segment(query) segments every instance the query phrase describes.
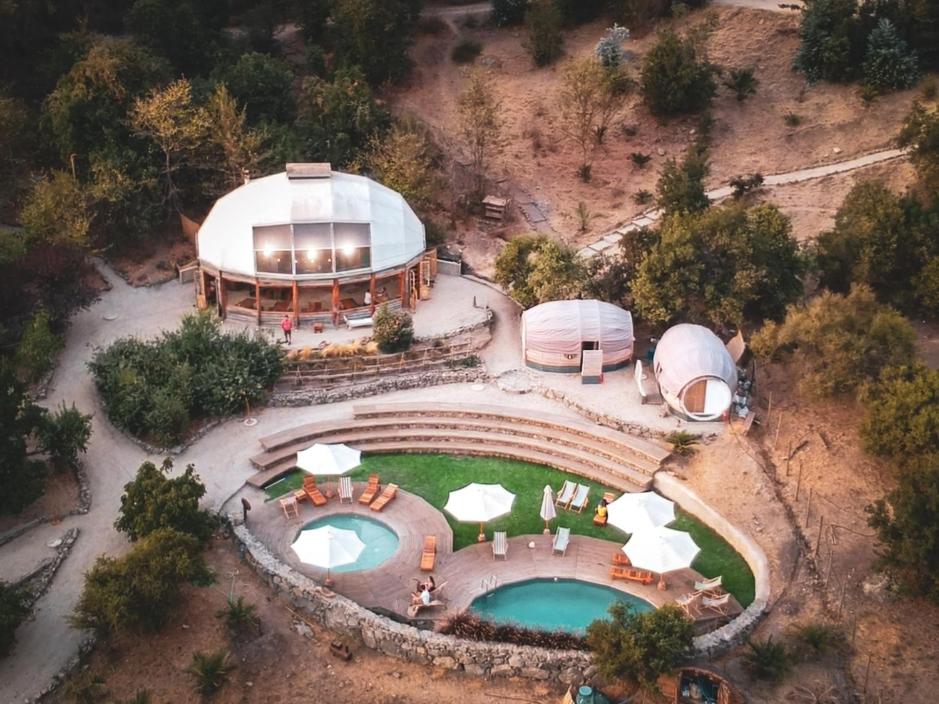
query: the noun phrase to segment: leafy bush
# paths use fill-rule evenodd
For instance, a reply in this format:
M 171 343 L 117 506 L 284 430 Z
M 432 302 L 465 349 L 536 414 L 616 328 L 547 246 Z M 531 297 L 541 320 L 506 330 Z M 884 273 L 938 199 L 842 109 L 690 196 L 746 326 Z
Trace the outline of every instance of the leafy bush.
M 918 65 L 915 53 L 910 50 L 907 44 L 900 36 L 892 22 L 886 18 L 882 18 L 868 37 L 867 49 L 863 67 L 864 81 L 866 85 L 880 91 L 903 89 L 908 88 L 915 84 L 919 75 Z
M 63 403 L 52 413 L 44 413 L 38 429 L 39 442 L 42 449 L 48 453 L 53 466 L 60 469 L 75 464 L 79 453 L 84 453 L 91 434 L 91 415 L 82 414 L 74 405 L 68 407 Z
M 154 531 L 136 543 L 132 549 L 121 558 L 99 557 L 85 576 L 85 582 L 81 596 L 70 619 L 73 626 L 84 629 L 93 629 L 103 635 L 118 632 L 155 632 L 166 623 L 178 601 L 180 589 L 183 583 L 206 584 L 211 581 L 211 575 L 204 561 L 200 544 L 195 537 L 165 528 Z
M 16 351 L 15 360 L 16 365 L 22 376 L 27 382 L 34 383 L 39 381 L 52 367 L 56 356 L 62 348 L 61 337 L 54 334 L 50 326 L 50 317 L 44 309 L 40 308 L 35 314 L 23 333 Z
M 414 208 L 426 208 L 432 203 L 436 176 L 435 158 L 437 150 L 431 139 L 425 126 L 413 120 L 402 120 L 395 123 L 390 130 L 372 138 L 365 156 L 365 161 L 375 178 L 383 184 L 399 192 Z M 428 232 L 428 246 L 432 238 Z
M 224 686 L 230 673 L 236 667 L 230 662 L 229 653 L 223 649 L 213 652 L 196 651 L 193 655 L 190 665 L 186 668 L 186 672 L 192 676 L 195 690 L 205 697 L 212 695 Z
M 482 46 L 479 42 L 469 39 L 464 39 L 454 46 L 451 52 L 451 61 L 458 64 L 463 64 L 472 63 L 482 53 Z
M 497 256 L 495 279 L 517 303 L 526 308 L 548 301 L 578 298 L 582 293 L 586 278 L 583 260 L 579 258 L 575 249 L 543 235 L 524 235 L 513 238 Z
M 709 172 L 709 166 L 706 150 L 695 144 L 687 152 L 681 164 L 673 159 L 667 159 L 656 185 L 657 197 L 657 204 L 666 215 L 693 213 L 706 210 L 710 203 L 705 188 L 705 180 Z
M 645 688 L 654 689 L 659 676 L 674 669 L 688 653 L 692 645 L 694 625 L 676 605 L 668 604 L 650 612 L 636 613 L 624 602 L 616 602 L 609 608 L 610 620 L 596 620 L 589 625 L 587 631 L 587 643 L 594 656 L 594 661 L 600 673 L 607 678 L 626 678 L 636 681 Z
M 115 528 L 126 534 L 131 541 L 136 541 L 160 529 L 171 529 L 194 537 L 201 543 L 205 543 L 214 531 L 217 521 L 209 511 L 199 508 L 199 502 L 206 490 L 196 474 L 193 464 L 188 465 L 182 475 L 169 479 L 174 464 L 170 458 L 166 458 L 160 468 L 148 461 L 141 465 L 133 482 L 125 484 L 118 518 L 115 522 Z
M 802 116 L 790 110 L 784 114 L 783 119 L 785 125 L 792 128 L 797 127 L 803 123 L 804 119 Z
M 898 463 L 917 458 L 936 452 L 939 447 L 939 372 L 920 365 L 893 367 L 884 369 L 877 380 L 865 386 L 861 392 L 864 414 L 859 431 L 865 450 L 872 454 L 888 458 Z
M 278 347 L 260 335 L 222 334 L 218 320 L 207 314 L 185 316 L 179 329 L 147 341 L 126 337 L 97 352 L 89 365 L 111 422 L 139 437 L 169 444 L 182 439 L 191 420 L 228 415 L 243 409 L 246 403 L 258 400 L 282 373 L 282 356 Z
M 755 77 L 753 68 L 731 69 L 723 82 L 724 86 L 734 93 L 735 97 L 738 102 L 743 102 L 747 98 L 755 94 L 759 81 Z
M 242 55 L 231 66 L 225 66 L 217 75 L 218 82 L 224 83 L 231 94 L 239 104 L 244 106 L 250 123 L 255 124 L 262 120 L 272 122 L 284 121 L 292 118 L 294 110 L 292 95 L 293 74 L 289 65 L 284 61 L 264 53 L 250 52 Z
M 27 439 L 35 432 L 41 421 L 43 410 L 31 403 L 26 395 L 25 387 L 17 377 L 11 364 L 0 356 L 0 389 L 4 390 L 0 397 L 0 485 L 3 489 L 0 493 L 0 514 L 20 512 L 42 494 L 46 470 L 44 463 L 27 456 Z
M 27 597 L 26 593 L 0 580 L 0 658 L 4 657 L 12 651 L 15 641 L 15 632 L 19 624 L 29 615 L 30 611 L 26 601 Z
M 909 149 L 910 159 L 916 169 L 920 183 L 926 193 L 933 193 L 939 186 L 939 112 L 935 109 L 928 109 L 916 101 L 906 119 L 898 137 L 898 147 Z
M 529 0 L 493 0 L 492 5 L 492 18 L 494 23 L 498 26 L 507 26 L 521 23 L 525 19 L 525 14 L 529 4 Z
M 802 385 L 806 392 L 821 397 L 855 391 L 867 381 L 878 377 L 883 369 L 890 366 L 908 364 L 915 356 L 915 334 L 908 321 L 891 308 L 877 302 L 870 288 L 861 285 L 853 287 L 847 296 L 825 292 L 806 306 L 790 307 L 782 324 L 768 323 L 752 338 L 751 347 L 755 354 L 764 358 L 792 354 L 798 363 Z
M 639 169 L 644 169 L 647 164 L 651 161 L 652 157 L 651 154 L 639 152 L 631 152 L 629 156 L 630 161 Z
M 513 624 L 503 624 L 484 619 L 469 611 L 463 611 L 448 618 L 440 628 L 442 633 L 470 640 L 509 643 L 516 645 L 525 645 L 546 648 L 554 650 L 585 650 L 587 646 L 583 637 L 564 631 L 548 631 L 527 628 Z
M 748 193 L 761 188 L 764 182 L 764 177 L 759 173 L 736 176 L 730 180 L 729 184 L 733 190 L 732 194 L 735 199 L 741 198 Z
M 812 660 L 825 655 L 841 653 L 847 651 L 848 645 L 844 632 L 841 628 L 831 624 L 819 622 L 811 622 L 793 627 L 790 634 L 794 644 L 790 649 L 793 656 L 798 656 L 804 660 Z
M 559 58 L 563 51 L 563 37 L 561 32 L 562 16 L 554 0 L 533 0 L 525 14 L 525 22 L 528 34 L 525 47 L 530 54 L 536 66 L 546 66 Z
M 243 596 L 235 600 L 229 599 L 226 608 L 217 612 L 216 616 L 224 621 L 227 628 L 233 635 L 242 635 L 250 631 L 260 633 L 261 623 L 255 604 L 246 603 Z
M 390 309 L 387 304 L 382 304 L 375 313 L 373 331 L 373 337 L 381 351 L 386 353 L 402 351 L 409 348 L 413 339 L 413 323 L 410 315 L 403 311 Z
M 105 701 L 109 694 L 105 680 L 100 675 L 94 674 L 88 669 L 71 679 L 65 691 L 66 698 L 75 704 L 98 704 Z
M 810 0 L 802 15 L 800 30 L 801 43 L 795 59 L 795 67 L 806 75 L 809 81 L 814 82 L 821 80 L 836 81 L 848 81 L 854 77 L 862 59 L 864 34 L 858 25 L 857 11 L 858 5 L 854 0 Z
M 785 644 L 773 641 L 771 637 L 764 641 L 748 641 L 748 650 L 743 657 L 744 665 L 752 677 L 763 680 L 780 681 L 792 668 L 792 658 Z
M 606 30 L 604 35 L 598 43 L 595 50 L 596 57 L 605 68 L 610 69 L 618 69 L 622 66 L 623 54 L 622 43 L 629 39 L 630 34 L 628 29 L 615 23 Z
M 673 431 L 664 439 L 672 445 L 672 450 L 676 455 L 687 456 L 693 454 L 696 450 L 695 446 L 700 442 L 700 436 L 696 434 L 685 431 Z
M 644 57 L 640 77 L 640 89 L 644 100 L 650 111 L 657 116 L 672 116 L 700 111 L 708 107 L 716 91 L 715 76 L 717 69 L 707 59 L 699 39 L 692 36 L 681 36 L 669 30 L 661 33 L 657 42 Z

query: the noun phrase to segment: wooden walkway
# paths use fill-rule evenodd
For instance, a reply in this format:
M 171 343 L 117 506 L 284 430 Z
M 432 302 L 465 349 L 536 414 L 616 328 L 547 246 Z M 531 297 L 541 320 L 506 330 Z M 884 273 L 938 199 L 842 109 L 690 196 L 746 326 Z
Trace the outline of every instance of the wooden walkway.
M 336 497 L 317 509 L 307 502 L 300 503 L 300 519 L 286 519 L 277 501 L 264 501 L 264 493 L 247 486 L 241 492 L 255 506 L 249 515 L 248 528 L 276 555 L 294 569 L 318 581 L 324 580 L 326 571 L 300 562 L 290 546 L 305 523 L 327 515 L 356 514 L 379 520 L 397 533 L 400 542 L 398 550 L 392 558 L 373 570 L 331 574 L 334 590 L 373 610 L 388 610 L 404 618 L 416 580 L 425 579 L 427 574 L 418 569 L 424 535 L 437 536 L 438 554 L 434 576 L 438 584 L 446 583 L 441 597 L 448 607 L 434 611 L 433 618 L 441 620 L 468 607 L 473 599 L 496 586 L 537 578 L 569 578 L 605 585 L 661 606 L 690 591 L 695 580 L 702 576 L 691 568 L 668 574 L 668 589 L 660 592 L 655 583 L 650 585 L 610 580 L 608 573 L 611 557 L 620 547 L 614 542 L 578 535 L 572 536 L 565 556 L 553 555 L 551 535 L 514 536 L 508 540 L 507 559 L 493 559 L 490 542 L 470 546 L 453 553 L 452 532 L 443 514 L 418 496 L 399 490 L 397 497 L 379 513 L 357 503 L 341 505 Z M 742 608 L 733 600 L 730 616 L 738 614 Z M 359 495 L 365 484 L 355 483 L 355 497 Z M 712 619 L 704 618 L 697 622 L 702 629 Z

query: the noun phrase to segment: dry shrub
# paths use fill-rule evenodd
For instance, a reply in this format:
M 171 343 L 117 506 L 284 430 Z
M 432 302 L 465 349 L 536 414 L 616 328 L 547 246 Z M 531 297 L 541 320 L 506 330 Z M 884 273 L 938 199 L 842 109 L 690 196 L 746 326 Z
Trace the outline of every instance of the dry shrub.
M 477 615 L 469 612 L 463 612 L 451 616 L 444 624 L 441 630 L 442 633 L 470 640 L 500 642 L 538 647 L 556 650 L 587 650 L 586 640 L 581 636 L 563 631 L 543 631 L 512 624 L 502 624 L 481 618 Z

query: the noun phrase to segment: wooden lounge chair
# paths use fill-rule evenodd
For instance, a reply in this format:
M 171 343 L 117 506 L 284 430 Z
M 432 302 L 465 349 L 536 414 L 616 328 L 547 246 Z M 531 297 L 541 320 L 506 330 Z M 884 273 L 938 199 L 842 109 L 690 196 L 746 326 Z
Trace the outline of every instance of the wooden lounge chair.
M 359 504 L 367 505 L 371 503 L 380 490 L 379 478 L 378 474 L 374 473 L 370 475 L 366 486 L 358 500 Z
M 493 558 L 500 557 L 507 560 L 507 534 L 503 531 L 496 531 L 493 536 L 492 546 Z
M 315 477 L 311 476 L 306 476 L 303 481 L 303 488 L 311 503 L 315 506 L 322 506 L 327 503 L 327 499 L 320 491 L 317 486 Z
M 586 506 L 588 501 L 589 491 L 589 486 L 587 485 L 579 484 L 569 507 L 572 510 L 581 513 Z
M 436 536 L 431 535 L 424 538 L 424 544 L 421 556 L 420 565 L 420 570 L 429 572 L 434 570 L 436 555 Z
M 614 580 L 619 579 L 638 582 L 646 585 L 650 584 L 655 580 L 651 572 L 630 567 L 625 567 L 611 566 L 609 572 L 610 578 Z
M 602 499 L 608 504 L 612 503 L 617 498 L 613 492 L 604 492 Z
M 565 527 L 558 527 L 554 537 L 552 549 L 552 554 L 559 552 L 562 556 L 566 555 L 566 550 L 570 541 L 570 529 Z
M 730 593 L 725 593 L 717 597 L 702 596 L 701 601 L 701 606 L 723 616 L 729 615 L 730 599 Z
M 612 555 L 612 563 L 615 565 L 628 567 L 632 565 L 629 557 L 622 552 L 618 551 Z
M 291 495 L 284 498 L 279 498 L 279 503 L 284 513 L 286 518 L 299 518 L 299 512 L 297 500 L 293 495 Z
M 710 597 L 720 596 L 723 592 L 722 588 L 722 576 L 718 575 L 717 577 L 701 581 L 694 581 L 694 591 L 697 593 L 703 594 Z
M 379 497 L 372 502 L 370 506 L 370 509 L 377 512 L 382 510 L 385 506 L 388 503 L 395 498 L 398 487 L 397 484 L 389 483 Z
M 557 494 L 555 504 L 564 508 L 568 508 L 574 496 L 577 485 L 573 482 L 566 480 Z
M 675 599 L 675 603 L 685 614 L 689 619 L 695 619 L 700 613 L 699 607 L 701 599 L 701 595 L 696 592 L 691 592 Z
M 353 503 L 353 492 L 351 478 L 344 476 L 339 478 L 339 487 L 338 487 L 340 503 L 348 502 L 349 503 Z

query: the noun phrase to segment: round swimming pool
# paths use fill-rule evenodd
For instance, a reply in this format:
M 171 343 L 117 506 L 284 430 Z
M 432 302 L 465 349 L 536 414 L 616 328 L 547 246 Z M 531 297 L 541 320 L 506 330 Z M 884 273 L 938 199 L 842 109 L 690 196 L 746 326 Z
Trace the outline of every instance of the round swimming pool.
M 608 617 L 608 607 L 616 601 L 625 601 L 637 612 L 651 611 L 655 608 L 648 602 L 632 595 L 601 585 L 570 579 L 536 579 L 499 587 L 475 599 L 469 607 L 481 616 L 499 622 L 510 622 L 529 627 L 545 630 L 562 630 L 581 633 L 593 620 Z
M 367 517 L 350 514 L 338 514 L 317 519 L 304 525 L 301 530 L 317 528 L 329 525 L 338 528 L 354 531 L 366 546 L 355 562 L 331 569 L 332 572 L 351 572 L 372 569 L 384 563 L 394 555 L 399 546 L 399 539 L 396 533 L 383 523 Z

